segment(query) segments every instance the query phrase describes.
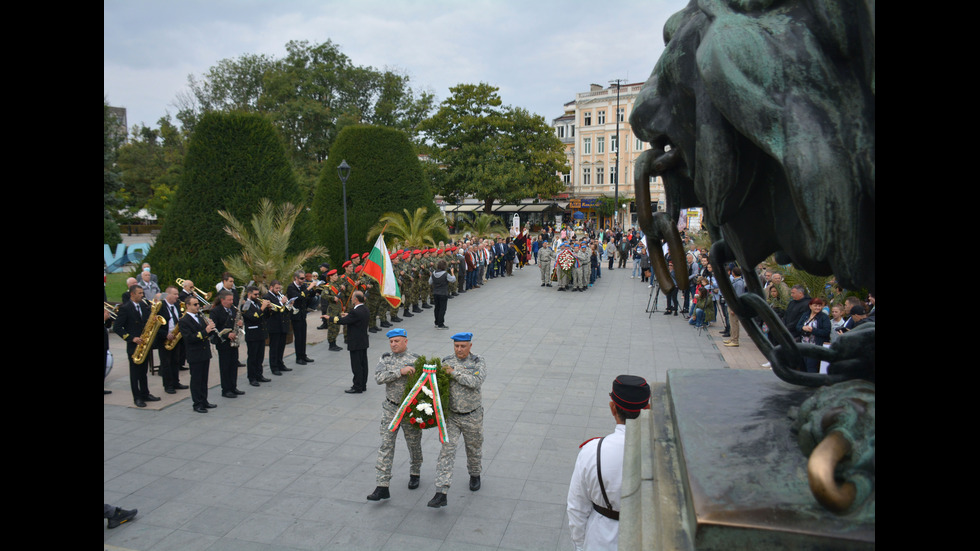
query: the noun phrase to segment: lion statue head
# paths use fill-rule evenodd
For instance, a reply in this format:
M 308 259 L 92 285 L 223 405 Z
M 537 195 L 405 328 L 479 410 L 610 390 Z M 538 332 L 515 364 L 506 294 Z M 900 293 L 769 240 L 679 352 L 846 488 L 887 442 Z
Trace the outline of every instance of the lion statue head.
M 875 288 L 875 0 L 694 0 L 667 21 L 664 31 L 665 49 L 638 98 L 629 120 L 634 133 L 653 147 L 639 155 L 634 172 L 639 223 L 651 240 L 665 239 L 674 257 L 683 258 L 676 222 L 681 208 L 704 207 L 705 223 L 715 242 L 710 256 L 715 267 L 736 259 L 743 268 L 752 268 L 774 253 L 780 263 L 792 263 L 813 274 L 833 275 L 846 288 Z M 746 328 L 785 381 L 816 386 L 854 377 L 874 378 L 874 331 L 863 332 L 827 350 L 810 345 L 795 345 L 780 321 L 769 318 L 757 278 L 745 278 L 751 296 L 739 300 L 726 281 L 718 281 L 730 307 L 741 317 L 761 317 L 777 330 L 766 338 L 753 323 Z M 831 362 L 830 376 L 809 377 L 794 370 L 806 354 Z M 651 213 L 649 179 L 655 175 L 662 176 L 667 197 L 665 213 Z M 664 258 L 650 257 L 662 287 L 672 287 Z
M 694 0 L 666 22 L 664 33 L 666 48 L 642 91 L 630 119 L 634 134 L 654 147 L 638 161 L 636 186 L 645 185 L 650 175 L 662 175 L 667 193 L 667 215 L 676 220 L 680 208 L 704 206 L 705 220 L 715 239 L 723 239 L 743 267 L 754 266 L 773 253 L 814 274 L 835 274 L 845 287 L 875 289 L 875 122 L 874 1 L 732 0 Z

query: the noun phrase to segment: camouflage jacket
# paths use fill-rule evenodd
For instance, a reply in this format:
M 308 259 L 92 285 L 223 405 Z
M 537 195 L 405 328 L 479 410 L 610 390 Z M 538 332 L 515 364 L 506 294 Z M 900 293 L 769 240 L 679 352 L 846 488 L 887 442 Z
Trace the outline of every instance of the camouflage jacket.
M 486 377 L 485 366 L 485 359 L 471 353 L 466 359 L 460 360 L 453 354 L 442 359 L 442 365 L 450 366 L 454 369 L 450 386 L 450 407 L 452 411 L 459 413 L 468 413 L 481 407 L 482 401 L 481 386 Z
M 377 384 L 386 384 L 386 398 L 391 401 L 397 404 L 402 403 L 407 377 L 401 374 L 400 370 L 404 367 L 409 365 L 413 366 L 418 357 L 415 353 L 407 352 L 400 354 L 393 354 L 389 352 L 384 353 L 377 365 L 376 370 L 375 377 Z

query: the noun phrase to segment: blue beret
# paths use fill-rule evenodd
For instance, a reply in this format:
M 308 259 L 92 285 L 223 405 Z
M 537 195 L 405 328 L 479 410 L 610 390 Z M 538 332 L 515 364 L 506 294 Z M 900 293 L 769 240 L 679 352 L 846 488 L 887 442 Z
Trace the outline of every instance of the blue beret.
M 468 342 L 472 340 L 473 334 L 468 332 L 461 332 L 453 335 L 451 338 L 454 341 L 459 341 Z
M 396 328 L 391 330 L 386 333 L 387 338 L 400 337 L 407 337 L 407 333 L 405 329 L 400 328 Z

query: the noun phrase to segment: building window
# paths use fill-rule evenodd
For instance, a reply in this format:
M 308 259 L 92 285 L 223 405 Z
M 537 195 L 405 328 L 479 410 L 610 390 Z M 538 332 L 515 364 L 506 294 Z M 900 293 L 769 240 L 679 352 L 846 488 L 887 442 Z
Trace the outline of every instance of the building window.
M 591 176 L 590 171 L 592 170 L 588 167 L 584 167 L 583 170 L 583 185 L 587 186 L 592 184 L 591 183 Z
M 591 138 L 583 138 L 583 154 L 588 155 L 592 154 L 591 153 Z
M 605 112 L 604 110 L 601 110 L 597 111 L 597 124 L 600 125 L 604 125 L 605 123 Z
M 624 122 L 625 108 L 618 108 L 617 110 L 617 114 L 618 122 Z
M 604 143 L 605 145 L 604 137 L 597 137 L 596 140 L 596 150 L 597 154 L 603 154 L 605 151 Z
M 603 182 L 603 178 L 604 176 L 603 171 L 604 171 L 603 167 L 596 167 L 596 181 L 597 185 L 601 185 Z
M 617 182 L 617 176 L 618 174 L 616 165 L 614 165 L 610 167 L 610 179 L 609 183 L 612 184 L 616 184 Z
M 571 182 L 570 172 L 562 175 L 562 180 L 566 187 L 570 186 Z
M 562 138 L 564 138 L 564 126 L 558 126 L 556 130 L 557 130 L 557 137 Z
M 575 127 L 573 123 L 570 127 L 570 137 L 574 137 L 575 135 Z
M 583 125 L 586 126 L 590 126 L 591 124 L 591 112 L 585 112 L 584 115 Z
M 614 136 L 610 136 L 610 151 L 614 153 L 618 152 L 618 136 L 612 135 Z
M 635 143 L 635 151 L 642 151 L 643 149 L 643 141 L 638 138 L 636 138 Z

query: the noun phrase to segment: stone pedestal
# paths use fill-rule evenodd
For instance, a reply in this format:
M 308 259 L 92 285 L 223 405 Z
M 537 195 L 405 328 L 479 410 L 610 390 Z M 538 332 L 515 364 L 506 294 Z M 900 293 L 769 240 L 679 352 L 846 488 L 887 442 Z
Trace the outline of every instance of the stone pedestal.
M 860 521 L 824 510 L 812 497 L 807 481 L 806 460 L 797 446 L 787 411 L 803 402 L 814 390 L 785 384 L 767 371 L 707 370 L 676 370 L 668 372 L 668 383 L 653 386 L 651 410 L 627 424 L 621 520 L 620 549 L 764 550 L 771 549 L 873 549 L 875 545 L 875 521 Z

